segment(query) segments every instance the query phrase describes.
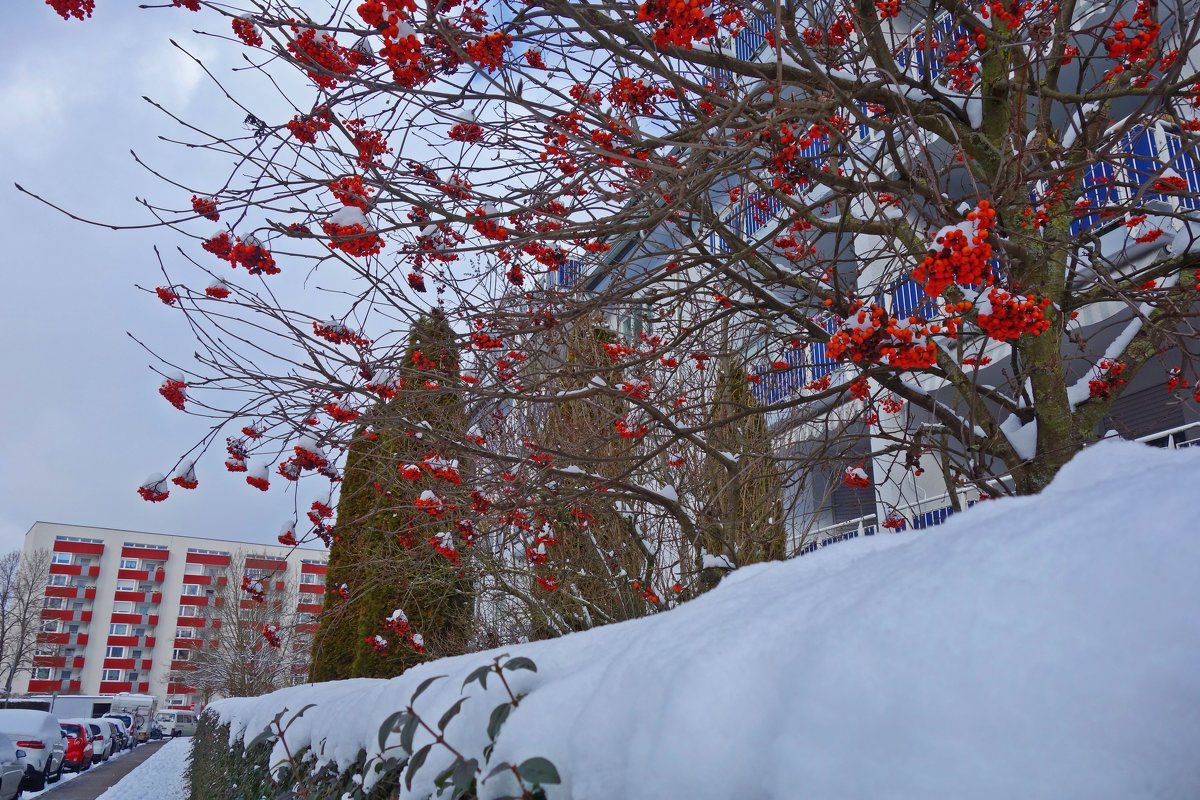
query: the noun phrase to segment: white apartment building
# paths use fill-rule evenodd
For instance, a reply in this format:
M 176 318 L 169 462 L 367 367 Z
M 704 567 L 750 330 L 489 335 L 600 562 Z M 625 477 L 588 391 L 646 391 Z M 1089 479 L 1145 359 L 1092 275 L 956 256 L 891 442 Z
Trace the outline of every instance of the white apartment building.
M 246 572 L 295 592 L 297 620 L 306 625 L 322 609 L 327 551 L 44 522 L 36 522 L 26 534 L 21 558 L 43 549 L 52 555 L 46 581 L 43 627 L 32 671 L 19 676 L 13 688 L 16 694 L 80 693 L 84 694 L 143 693 L 157 695 L 161 707 L 191 707 L 196 700 L 190 687 L 170 681 L 171 673 L 186 666 L 187 648 L 201 646 L 206 608 L 213 600 L 214 589 L 230 580 L 226 574 L 232 561 L 244 559 Z

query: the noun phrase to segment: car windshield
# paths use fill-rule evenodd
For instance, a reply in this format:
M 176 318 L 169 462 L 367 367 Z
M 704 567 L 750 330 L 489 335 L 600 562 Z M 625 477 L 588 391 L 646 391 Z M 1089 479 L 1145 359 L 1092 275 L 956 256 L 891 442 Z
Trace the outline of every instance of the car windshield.
M 60 728 L 70 736 L 77 738 L 81 736 L 80 726 L 73 724 L 62 724 Z

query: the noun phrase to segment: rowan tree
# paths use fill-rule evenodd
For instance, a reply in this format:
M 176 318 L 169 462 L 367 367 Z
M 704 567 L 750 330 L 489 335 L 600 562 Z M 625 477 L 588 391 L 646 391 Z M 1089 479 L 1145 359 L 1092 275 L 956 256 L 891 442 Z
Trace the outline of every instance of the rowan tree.
M 152 294 L 185 317 L 201 348 L 195 362 L 162 366 L 161 394 L 175 406 L 214 418 L 213 428 L 175 470 L 176 486 L 195 486 L 194 461 L 226 437 L 228 470 L 247 470 L 251 459 L 278 461 L 315 430 L 331 458 L 318 469 L 288 466 L 284 478 L 341 480 L 336 455 L 356 439 L 364 419 L 385 427 L 396 385 L 383 379 L 407 369 L 409 323 L 439 307 L 463 349 L 461 380 L 420 389 L 464 404 L 463 430 L 438 432 L 438 456 L 472 461 L 464 523 L 472 528 L 483 643 L 556 632 L 665 608 L 699 589 L 695 553 L 742 552 L 753 538 L 764 558 L 804 551 L 824 500 L 841 490 L 872 491 L 877 523 L 904 527 L 903 501 L 947 490 L 949 500 L 1040 491 L 1072 455 L 1121 421 L 1120 398 L 1134 382 L 1156 384 L 1149 408 L 1195 416 L 1196 209 L 1200 207 L 1198 21 L 1191 3 L 904 0 L 748 4 L 625 0 L 500 2 L 473 0 L 223 4 L 188 0 L 201 24 L 232 30 L 250 65 L 245 77 L 304 79 L 291 119 L 256 113 L 248 95 L 223 118 L 191 121 L 186 144 L 230 159 L 229 174 L 149 206 L 180 243 Z M 728 487 L 773 481 L 778 475 L 786 542 L 742 524 Z M 563 371 L 564 330 L 586 334 L 599 314 L 612 332 L 594 340 L 604 357 Z M 311 279 L 332 291 L 307 293 L 309 308 L 279 302 L 273 288 Z M 729 457 L 730 405 L 736 405 L 753 452 Z M 563 522 L 599 502 L 606 532 Z M 141 488 L 147 500 L 164 501 L 174 488 L 158 475 Z M 63 16 L 87 17 L 92 3 L 50 0 Z M 380 485 L 404 463 L 376 462 Z M 740 372 L 756 402 L 741 402 Z M 774 499 L 758 509 L 775 526 Z M 720 464 L 729 480 L 704 482 Z

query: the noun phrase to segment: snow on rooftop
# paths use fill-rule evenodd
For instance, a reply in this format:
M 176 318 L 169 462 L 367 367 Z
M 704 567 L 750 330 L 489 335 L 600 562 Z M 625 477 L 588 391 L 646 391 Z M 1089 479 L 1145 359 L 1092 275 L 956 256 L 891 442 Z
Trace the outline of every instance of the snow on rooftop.
M 800 559 L 737 569 L 714 590 L 667 613 L 499 651 L 533 658 L 539 670 L 507 673 L 515 691 L 527 694 L 500 732 L 491 763 L 541 756 L 554 762 L 564 782 L 546 789 L 549 798 L 677 797 L 698 800 L 741 798 L 968 798 L 972 800 L 1200 797 L 1200 613 L 1200 534 L 1193 523 L 1200 450 L 1158 450 L 1126 442 L 1103 442 L 1081 453 L 1042 495 L 981 503 L 936 528 L 853 539 Z M 259 734 L 279 711 L 316 703 L 288 729 L 291 752 L 312 742 L 319 759 L 349 766 L 361 748 L 377 753 L 379 726 L 427 677 L 446 674 L 417 700 L 417 710 L 434 721 L 462 695 L 463 678 L 497 653 L 481 652 L 420 665 L 394 680 L 362 679 L 292 687 L 261 698 L 220 700 L 211 706 L 237 737 Z M 461 713 L 448 725 L 446 737 L 467 754 L 481 758 L 489 712 L 507 697 L 496 680 L 485 691 L 473 683 Z M 445 749 L 435 746 L 407 798 L 431 795 L 434 779 L 450 762 Z M 480 799 L 512 791 L 500 776 L 481 786 Z M 286 758 L 277 742 L 273 760 Z

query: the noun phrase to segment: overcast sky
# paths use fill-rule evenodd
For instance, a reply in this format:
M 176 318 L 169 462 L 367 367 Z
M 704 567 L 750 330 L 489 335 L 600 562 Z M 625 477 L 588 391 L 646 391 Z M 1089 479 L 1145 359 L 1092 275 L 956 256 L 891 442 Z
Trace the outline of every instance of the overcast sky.
M 175 9 L 139 11 L 132 0 L 102 0 L 92 21 L 64 21 L 41 2 L 6 0 L 0 35 L 5 57 L 0 63 L 0 212 L 4 246 L 0 318 L 4 345 L 0 353 L 4 389 L 0 400 L 0 552 L 19 548 L 26 530 L 37 520 L 272 543 L 292 505 L 277 486 L 261 495 L 211 459 L 199 467 L 200 490 L 174 490 L 166 503 L 148 504 L 135 491 L 150 473 L 168 471 L 182 451 L 205 431 L 202 422 L 176 411 L 156 393 L 161 379 L 148 368 L 151 359 L 125 332 L 173 353 L 191 353 L 192 341 L 177 312 L 134 288 L 162 283 L 151 246 L 164 243 L 166 256 L 179 241 L 171 231 L 112 231 L 75 222 L 23 195 L 13 187 L 14 181 L 81 215 L 125 225 L 151 221 L 134 197 L 186 204 L 189 197 L 149 176 L 132 161 L 130 149 L 167 173 L 203 185 L 202 167 L 156 137 L 178 131 L 141 97 L 150 96 L 183 117 L 237 128 L 242 118 L 207 83 L 201 71 L 167 41 L 170 36 L 202 56 L 224 79 L 238 49 L 190 33 L 202 17 Z

